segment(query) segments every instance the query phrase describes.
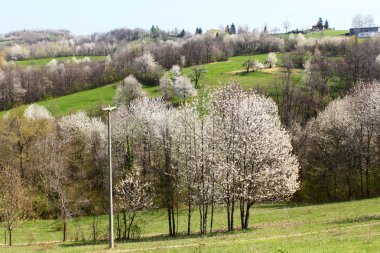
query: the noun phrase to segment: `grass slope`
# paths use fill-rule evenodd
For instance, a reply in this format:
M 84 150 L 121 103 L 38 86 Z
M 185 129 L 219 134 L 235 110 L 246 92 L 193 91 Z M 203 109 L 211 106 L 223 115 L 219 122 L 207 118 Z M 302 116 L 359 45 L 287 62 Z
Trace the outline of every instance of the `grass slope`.
M 269 86 L 274 80 L 281 69 L 277 68 L 262 70 L 246 73 L 244 71 L 243 62 L 250 58 L 255 59 L 261 62 L 265 61 L 267 54 L 258 54 L 260 55 L 231 57 L 228 61 L 200 65 L 208 70 L 203 81 L 202 82 L 208 85 L 215 85 L 220 82 L 233 81 L 233 80 L 237 81 L 245 88 L 260 88 L 265 90 L 270 93 L 270 88 Z M 101 105 L 112 104 L 112 99 L 115 93 L 115 84 L 80 92 L 65 96 L 39 102 L 37 103 L 44 106 L 55 116 L 61 116 L 80 110 L 95 110 L 101 106 Z M 144 91 L 151 97 L 159 96 L 159 87 L 155 86 L 143 86 Z M 42 59 L 27 61 L 25 61 L 21 64 L 32 64 L 31 61 L 37 61 L 40 65 L 49 62 L 52 58 L 47 59 Z M 191 68 L 185 68 L 184 73 L 189 76 L 191 72 Z M 280 61 L 281 56 L 278 52 L 277 56 Z M 0 112 L 0 116 L 4 114 L 6 112 Z M 68 59 L 72 57 L 64 57 Z M 23 109 L 25 106 L 19 108 Z
M 264 87 L 268 85 L 273 79 L 276 73 L 278 73 L 279 69 L 273 69 L 260 70 L 253 72 L 245 73 L 244 69 L 243 64 L 247 59 L 257 60 L 260 62 L 264 62 L 268 55 L 266 54 L 257 54 L 259 55 L 245 56 L 238 56 L 229 58 L 229 60 L 223 62 L 219 62 L 201 65 L 199 66 L 204 68 L 208 71 L 205 75 L 203 82 L 209 85 L 214 85 L 218 83 L 218 82 L 237 81 L 245 88 L 255 88 Z M 191 75 L 191 68 L 185 68 L 183 72 L 187 75 Z M 278 52 L 276 57 L 280 60 L 281 56 Z
M 68 56 L 70 57 L 65 57 L 47 58 L 35 59 L 27 60 L 15 61 L 16 65 L 23 66 L 23 67 L 32 66 L 40 66 L 45 65 L 54 59 L 60 62 L 71 60 L 74 57 L 72 56 Z M 91 60 L 92 61 L 100 61 L 105 59 L 107 57 L 103 56 L 88 56 Z M 82 60 L 85 56 L 75 56 L 78 60 Z
M 82 110 L 87 111 L 100 109 L 101 106 L 106 105 L 113 104 L 113 98 L 115 94 L 116 90 L 116 84 L 109 85 L 93 89 L 83 91 L 60 97 L 46 100 L 36 103 L 44 106 L 53 114 L 51 115 L 58 117 L 62 116 L 78 111 Z M 143 86 L 143 89 L 150 97 L 154 97 L 158 96 L 158 87 L 147 86 Z M 23 110 L 27 107 L 24 105 L 15 109 L 18 110 Z M 0 116 L 2 116 L 8 111 L 0 112 Z
M 306 34 L 305 35 L 306 38 L 314 38 L 329 37 L 333 37 L 346 36 L 344 35 L 350 31 L 347 30 L 325 30 L 327 31 L 313 32 Z
M 143 232 L 143 238 L 126 243 L 117 242 L 115 252 L 122 252 L 260 252 L 377 252 L 380 248 L 380 198 L 365 200 L 321 205 L 299 206 L 275 205 L 260 205 L 253 208 L 251 215 L 251 229 L 247 231 L 222 232 L 200 236 L 195 234 L 189 237 L 181 235 L 172 239 L 166 236 L 167 230 L 165 210 L 158 210 L 145 212 L 139 216 L 137 221 Z M 84 217 L 70 223 L 68 240 L 79 240 L 65 243 L 55 242 L 61 240 L 61 233 L 58 229 L 60 222 L 51 220 L 39 220 L 25 222 L 14 230 L 14 242 L 19 245 L 12 247 L 0 246 L 0 252 L 107 252 L 107 241 L 95 243 L 81 239 L 90 240 L 92 217 Z M 222 207 L 216 211 L 215 224 L 215 229 L 222 229 L 226 228 L 225 219 L 225 211 Z M 107 237 L 107 216 L 100 216 L 99 228 L 101 236 Z M 186 226 L 186 210 L 181 210 L 179 220 L 180 232 L 184 233 Z M 198 214 L 195 210 L 193 214 L 193 231 L 198 231 Z M 237 209 L 235 223 L 238 227 L 238 211 Z M 0 231 L 0 238 L 4 238 L 3 231 Z

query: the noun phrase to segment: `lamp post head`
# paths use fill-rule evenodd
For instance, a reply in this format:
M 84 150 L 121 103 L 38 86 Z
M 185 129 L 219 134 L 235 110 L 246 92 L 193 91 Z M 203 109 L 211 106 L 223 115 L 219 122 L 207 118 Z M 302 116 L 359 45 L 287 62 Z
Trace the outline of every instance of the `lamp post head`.
M 110 105 L 108 106 L 100 108 L 104 111 L 109 111 L 109 112 L 114 110 L 118 108 L 117 107 L 111 106 Z

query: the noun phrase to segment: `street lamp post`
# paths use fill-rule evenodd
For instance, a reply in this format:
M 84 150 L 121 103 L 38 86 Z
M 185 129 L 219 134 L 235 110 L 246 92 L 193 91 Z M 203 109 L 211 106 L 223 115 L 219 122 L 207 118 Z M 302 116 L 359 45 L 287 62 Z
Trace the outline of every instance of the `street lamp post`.
M 114 246 L 114 240 L 113 221 L 113 205 L 112 182 L 112 163 L 111 142 L 111 111 L 115 110 L 117 108 L 115 107 L 107 106 L 109 107 L 103 107 L 102 110 L 108 112 L 108 151 L 109 171 L 109 248 L 113 248 Z

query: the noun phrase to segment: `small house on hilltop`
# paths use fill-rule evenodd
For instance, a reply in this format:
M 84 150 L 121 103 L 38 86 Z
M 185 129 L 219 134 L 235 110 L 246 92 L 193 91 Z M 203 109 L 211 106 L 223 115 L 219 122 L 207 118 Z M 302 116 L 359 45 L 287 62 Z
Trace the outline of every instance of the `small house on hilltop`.
M 361 27 L 357 28 L 350 28 L 350 36 L 356 35 L 358 38 L 367 38 L 380 35 L 379 27 Z

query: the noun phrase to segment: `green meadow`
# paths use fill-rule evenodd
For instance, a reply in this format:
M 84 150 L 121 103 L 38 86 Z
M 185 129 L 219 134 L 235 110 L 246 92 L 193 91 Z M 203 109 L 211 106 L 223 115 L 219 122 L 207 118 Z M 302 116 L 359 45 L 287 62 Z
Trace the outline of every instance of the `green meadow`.
M 278 252 L 377 252 L 380 248 L 380 198 L 364 200 L 318 205 L 308 205 L 302 206 L 281 204 L 257 205 L 252 208 L 249 230 L 243 231 L 238 229 L 239 223 L 238 210 L 236 210 L 235 224 L 238 230 L 231 232 L 226 232 L 225 209 L 221 206 L 216 210 L 214 227 L 217 232 L 201 235 L 197 234 L 199 222 L 198 215 L 195 209 L 192 221 L 192 229 L 193 233 L 190 237 L 185 235 L 187 221 L 186 210 L 180 208 L 179 217 L 179 230 L 180 234 L 176 237 L 167 237 L 166 211 L 161 209 L 144 212 L 139 214 L 136 223 L 141 228 L 141 237 L 125 242 L 116 242 L 116 246 L 113 252 Z M 98 223 L 98 234 L 100 241 L 92 241 L 92 217 L 84 217 L 71 220 L 68 227 L 68 242 L 60 242 L 62 236 L 60 220 L 44 220 L 26 221 L 14 229 L 14 246 L 0 246 L 0 252 L 110 252 L 107 248 L 107 216 L 100 216 Z M 3 229 L 0 233 L 0 242 L 4 235 Z

